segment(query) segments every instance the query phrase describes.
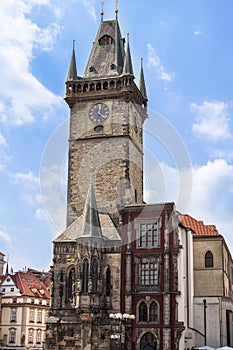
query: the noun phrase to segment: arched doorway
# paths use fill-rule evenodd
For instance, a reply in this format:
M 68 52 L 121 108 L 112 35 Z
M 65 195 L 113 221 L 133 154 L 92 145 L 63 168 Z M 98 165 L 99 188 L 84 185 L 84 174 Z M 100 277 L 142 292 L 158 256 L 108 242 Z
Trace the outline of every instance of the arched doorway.
M 146 332 L 148 333 L 144 334 L 141 340 L 140 345 L 140 350 L 156 350 L 157 348 L 157 344 L 156 337 L 150 332 Z

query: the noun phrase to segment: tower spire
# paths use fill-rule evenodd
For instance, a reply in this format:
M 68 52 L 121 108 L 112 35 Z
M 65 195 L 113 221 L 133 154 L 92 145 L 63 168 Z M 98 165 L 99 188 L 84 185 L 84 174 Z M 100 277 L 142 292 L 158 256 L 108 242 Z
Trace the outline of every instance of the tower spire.
M 97 237 L 101 238 L 102 236 L 99 217 L 96 200 L 93 182 L 93 174 L 92 170 L 91 170 L 89 187 L 85 204 L 83 218 L 83 225 L 82 236 L 89 237 Z
M 127 45 L 125 57 L 124 63 L 123 74 L 127 74 L 134 75 L 133 70 L 132 60 L 131 57 L 129 41 L 129 32 L 127 35 Z
M 116 14 L 116 21 L 118 18 L 118 12 L 119 12 L 118 8 L 118 4 L 119 0 L 115 0 L 116 4 L 115 12 Z
M 104 1 L 101 2 L 102 7 L 101 16 L 101 21 L 103 21 L 104 17 Z
M 143 67 L 143 58 L 141 58 L 141 67 L 140 76 L 139 85 L 139 89 L 141 92 L 143 96 L 143 97 L 147 99 L 147 93 L 145 81 Z
M 75 51 L 75 40 L 74 38 L 73 43 L 72 55 L 71 58 L 70 65 L 67 77 L 67 81 L 71 81 L 76 80 L 78 79 L 77 72 L 76 62 Z

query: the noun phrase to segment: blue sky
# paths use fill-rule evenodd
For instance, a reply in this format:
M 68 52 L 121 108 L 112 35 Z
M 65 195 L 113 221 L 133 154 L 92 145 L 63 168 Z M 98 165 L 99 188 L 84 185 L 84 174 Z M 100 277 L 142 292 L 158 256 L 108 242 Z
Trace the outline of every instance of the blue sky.
M 164 200 L 176 202 L 178 210 L 191 215 L 207 224 L 215 224 L 233 253 L 233 239 L 232 235 L 233 219 L 233 129 L 232 121 L 233 107 L 232 89 L 233 85 L 233 20 L 233 0 L 193 0 L 161 1 L 119 0 L 119 20 L 123 37 L 130 33 L 130 43 L 136 81 L 139 77 L 140 57 L 144 58 L 144 69 L 149 99 L 150 117 L 145 126 L 145 196 L 147 201 L 152 202 Z M 52 261 L 52 240 L 65 226 L 67 130 L 69 111 L 64 101 L 65 82 L 72 49 L 72 40 L 76 38 L 76 52 L 78 73 L 82 75 L 99 25 L 101 6 L 100 1 L 88 0 L 0 0 L 0 181 L 1 185 L 0 208 L 0 251 L 9 256 L 9 264 L 15 271 L 27 267 L 47 269 Z M 114 18 L 115 0 L 106 0 L 104 6 L 105 20 Z M 159 192 L 160 184 L 163 190 Z

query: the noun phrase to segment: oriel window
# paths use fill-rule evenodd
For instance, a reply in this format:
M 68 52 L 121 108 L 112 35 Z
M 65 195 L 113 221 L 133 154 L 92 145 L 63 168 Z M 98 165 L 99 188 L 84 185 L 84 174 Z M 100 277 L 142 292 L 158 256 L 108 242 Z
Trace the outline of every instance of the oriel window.
M 140 230 L 138 242 L 138 247 L 145 248 L 149 248 L 158 247 L 159 245 L 159 238 L 158 223 L 156 222 L 154 223 L 142 223 L 140 226 Z

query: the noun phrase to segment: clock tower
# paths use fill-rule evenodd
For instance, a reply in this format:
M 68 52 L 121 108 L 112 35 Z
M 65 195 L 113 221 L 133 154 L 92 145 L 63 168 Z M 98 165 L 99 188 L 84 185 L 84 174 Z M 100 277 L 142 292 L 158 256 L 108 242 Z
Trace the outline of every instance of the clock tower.
M 89 173 L 93 172 L 93 179 L 98 207 L 105 207 L 117 225 L 119 221 L 119 212 L 125 205 L 143 203 L 143 124 L 147 116 L 147 96 L 142 64 L 141 66 L 140 79 L 138 86 L 135 82 L 128 35 L 127 44 L 121 34 L 117 16 L 115 20 L 101 21 L 83 77 L 77 74 L 75 51 L 74 46 L 67 78 L 65 99 L 70 108 L 70 127 L 68 175 L 67 214 L 67 226 L 74 222 L 83 212 L 89 181 Z
M 128 38 L 127 44 L 122 37 L 117 19 L 106 21 L 102 19 L 83 77 L 77 75 L 75 48 L 73 50 L 66 83 L 66 94 L 65 99 L 70 108 L 70 126 L 68 172 L 67 217 L 67 228 L 53 242 L 53 258 L 50 314 L 47 323 L 45 349 L 75 350 L 114 349 L 115 341 L 112 337 L 112 325 L 116 332 L 123 331 L 121 323 L 111 322 L 110 315 L 114 312 L 121 310 L 121 279 L 122 241 L 119 217 L 126 205 L 143 203 L 143 124 L 147 116 L 147 96 L 142 65 L 138 87 L 135 82 Z M 130 328 L 126 324 L 127 334 L 124 340 L 127 349 L 131 348 Z

